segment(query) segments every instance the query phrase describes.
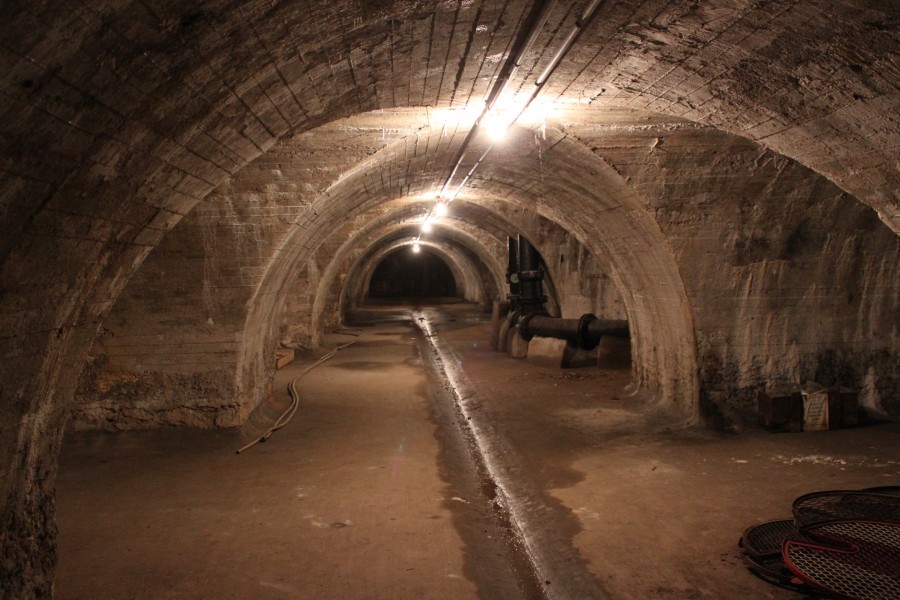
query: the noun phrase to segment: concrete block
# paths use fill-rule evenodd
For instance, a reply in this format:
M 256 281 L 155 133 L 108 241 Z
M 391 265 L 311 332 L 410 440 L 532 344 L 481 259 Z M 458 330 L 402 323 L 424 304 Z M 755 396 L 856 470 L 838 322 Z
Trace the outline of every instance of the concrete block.
M 276 369 L 280 369 L 293 361 L 295 356 L 295 351 L 291 348 L 280 348 L 275 350 L 276 362 Z
M 567 343 L 565 340 L 536 336 L 527 344 L 527 360 L 532 363 L 542 366 L 554 368 L 561 368 L 565 366 L 565 359 L 567 347 Z
M 519 326 L 510 328 L 509 335 L 509 344 L 508 342 L 510 356 L 514 358 L 526 358 L 528 353 L 529 342 L 523 339 L 519 333 Z
M 510 327 L 508 321 L 504 319 L 500 324 L 500 329 L 499 329 L 497 350 L 501 352 L 508 352 L 509 350 Z
M 592 366 L 598 365 L 598 353 L 594 350 L 582 350 L 571 345 L 565 344 L 564 353 L 562 363 L 562 368 L 570 368 Z
M 505 320 L 510 307 L 510 302 L 495 300 L 492 306 L 491 328 L 490 347 L 495 351 L 499 349 L 499 344 L 500 332 L 502 325 Z

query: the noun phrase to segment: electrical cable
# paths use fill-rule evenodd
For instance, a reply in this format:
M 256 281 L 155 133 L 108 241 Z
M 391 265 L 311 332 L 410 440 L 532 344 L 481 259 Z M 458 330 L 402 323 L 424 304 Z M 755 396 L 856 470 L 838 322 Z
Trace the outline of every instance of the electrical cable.
M 291 380 L 287 388 L 292 400 L 290 405 L 267 431 L 262 435 L 237 450 L 236 453 L 240 454 L 256 445 L 269 439 L 273 433 L 287 425 L 291 420 L 299 407 L 299 394 L 296 388 L 297 381 L 315 368 L 328 360 L 334 356 L 341 350 L 353 345 L 358 340 L 354 340 L 338 346 L 306 368 L 301 373 Z

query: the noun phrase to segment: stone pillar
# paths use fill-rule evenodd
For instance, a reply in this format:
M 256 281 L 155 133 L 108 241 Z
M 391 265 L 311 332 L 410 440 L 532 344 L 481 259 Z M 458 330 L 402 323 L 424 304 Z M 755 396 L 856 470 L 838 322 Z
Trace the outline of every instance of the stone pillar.
M 27 600 L 52 597 L 54 571 L 56 564 L 55 484 L 59 449 L 64 427 L 63 418 L 57 418 L 49 423 L 40 423 L 37 415 L 29 415 L 23 420 L 26 424 L 19 430 L 7 430 L 0 441 L 4 465 L 0 517 L 0 600 Z

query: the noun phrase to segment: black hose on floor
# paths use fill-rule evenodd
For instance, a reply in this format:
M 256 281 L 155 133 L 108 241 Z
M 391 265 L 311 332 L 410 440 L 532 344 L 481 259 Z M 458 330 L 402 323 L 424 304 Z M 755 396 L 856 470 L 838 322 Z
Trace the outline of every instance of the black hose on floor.
M 256 445 L 269 439 L 273 433 L 287 425 L 293 417 L 299 406 L 299 394 L 296 388 L 297 381 L 315 368 L 328 360 L 334 356 L 341 350 L 348 347 L 356 342 L 356 339 L 341 345 L 322 357 L 302 371 L 299 375 L 292 379 L 288 385 L 288 391 L 291 397 L 291 404 L 265 433 L 237 450 L 236 453 L 240 454 Z

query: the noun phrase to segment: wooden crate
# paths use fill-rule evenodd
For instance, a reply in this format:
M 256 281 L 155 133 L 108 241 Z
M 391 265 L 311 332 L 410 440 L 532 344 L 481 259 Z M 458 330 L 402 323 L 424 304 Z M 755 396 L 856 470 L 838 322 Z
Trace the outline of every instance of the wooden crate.
M 760 391 L 758 398 L 759 421 L 762 427 L 770 431 L 779 432 L 799 432 L 803 430 L 803 399 L 799 390 L 774 390 L 770 391 Z
M 828 389 L 829 399 L 829 429 L 838 429 L 858 426 L 859 417 L 858 400 L 858 392 L 849 388 L 840 387 Z

